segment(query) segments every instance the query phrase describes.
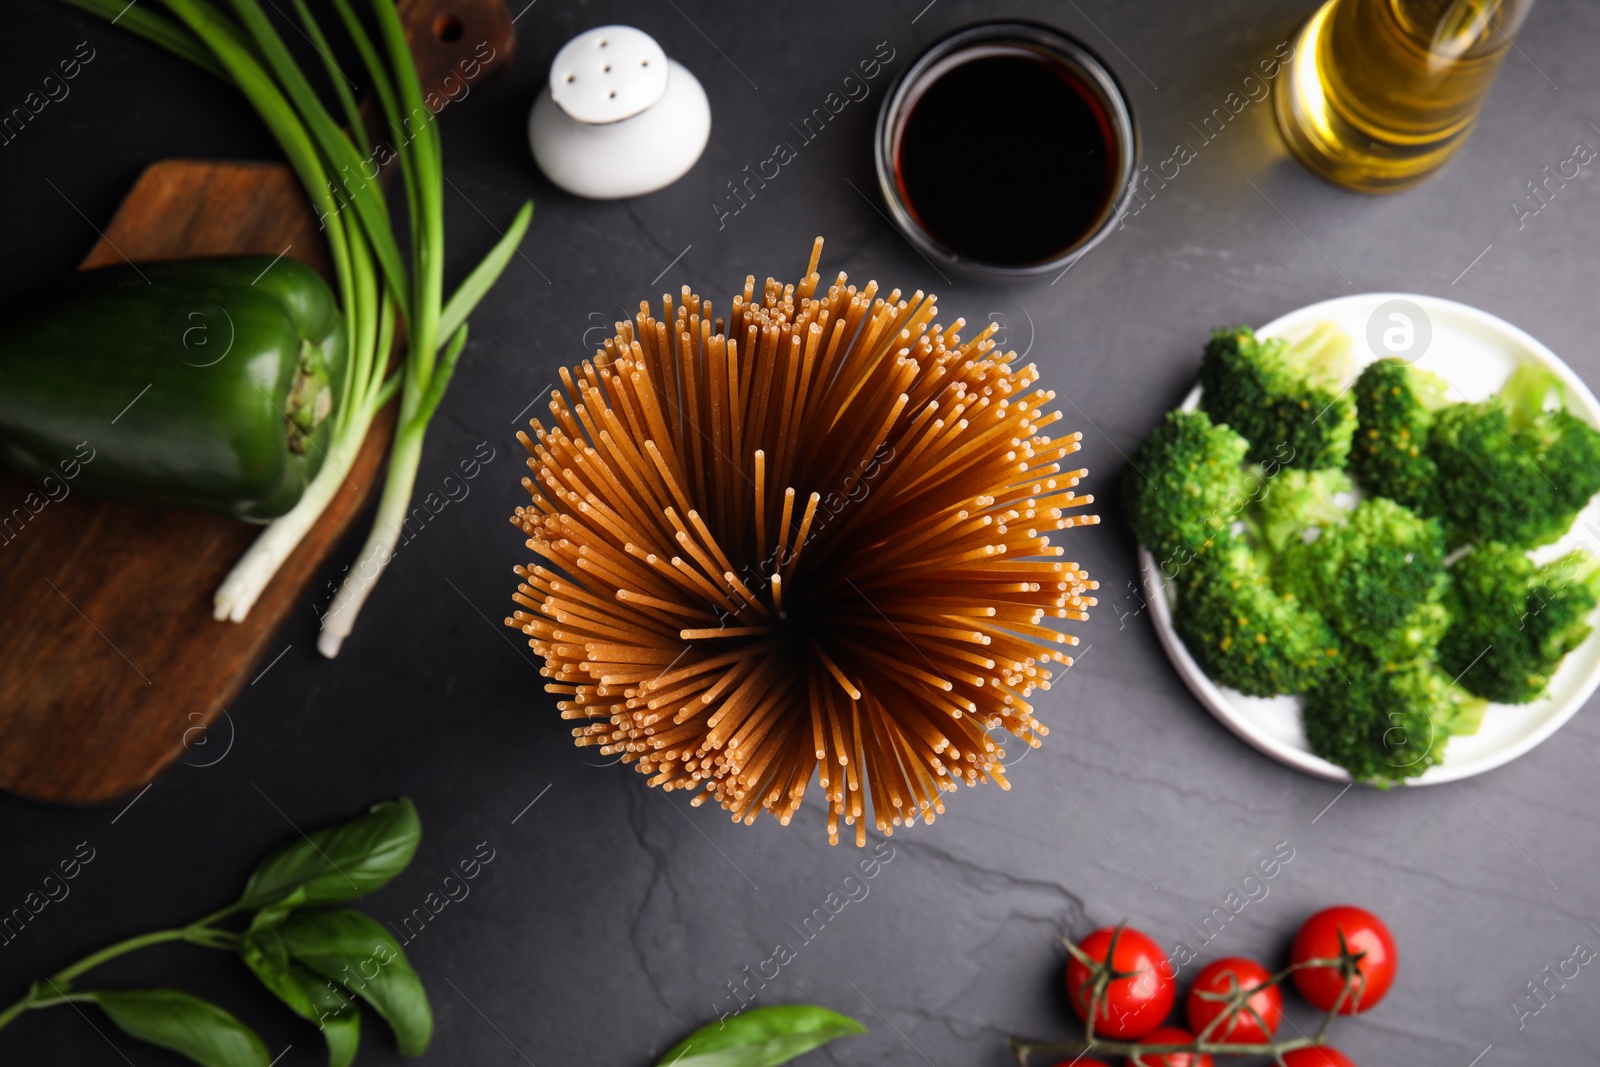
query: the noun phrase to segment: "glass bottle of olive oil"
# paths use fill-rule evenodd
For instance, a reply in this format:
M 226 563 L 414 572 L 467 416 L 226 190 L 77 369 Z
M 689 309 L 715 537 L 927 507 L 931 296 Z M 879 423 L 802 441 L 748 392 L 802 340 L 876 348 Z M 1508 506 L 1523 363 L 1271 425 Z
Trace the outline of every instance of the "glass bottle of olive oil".
M 1532 0 L 1327 0 L 1300 32 L 1294 55 L 1276 90 L 1275 108 L 1279 126 L 1290 150 L 1314 172 L 1336 184 L 1361 192 L 1393 192 L 1421 182 L 1446 162 L 1465 141 Z

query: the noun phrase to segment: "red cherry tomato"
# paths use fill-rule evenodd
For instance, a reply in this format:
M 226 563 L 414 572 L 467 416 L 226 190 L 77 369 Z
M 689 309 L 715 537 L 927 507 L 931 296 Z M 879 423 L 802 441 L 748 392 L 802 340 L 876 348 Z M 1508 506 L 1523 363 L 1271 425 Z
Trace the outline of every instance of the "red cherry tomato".
M 1372 913 L 1352 906 L 1335 906 L 1316 913 L 1305 922 L 1294 940 L 1291 955 L 1292 962 L 1299 964 L 1312 959 L 1340 957 L 1341 937 L 1350 954 L 1363 954 L 1357 965 L 1357 974 L 1348 998 L 1339 1006 L 1341 1015 L 1367 1011 L 1381 1001 L 1393 983 L 1397 966 L 1397 952 L 1395 942 L 1387 926 Z M 1345 988 L 1345 980 L 1337 966 L 1296 969 L 1293 980 L 1301 995 L 1313 1006 L 1324 1011 L 1331 1009 Z
M 1114 935 L 1116 940 L 1115 953 L 1108 963 L 1115 974 L 1107 984 L 1095 1022 L 1096 1035 L 1118 1040 L 1136 1040 L 1162 1024 L 1171 1009 L 1177 990 L 1170 961 L 1157 943 L 1142 932 L 1125 927 L 1119 931 L 1107 927 L 1091 933 L 1077 946 L 1089 959 L 1105 964 Z M 1068 997 L 1080 1018 L 1087 1020 L 1093 995 L 1094 973 L 1074 956 L 1065 968 Z
M 1324 1046 L 1298 1049 L 1284 1054 L 1283 1061 L 1286 1067 L 1356 1067 L 1355 1063 L 1347 1056 L 1332 1048 Z
M 1265 984 L 1272 975 L 1261 964 L 1245 958 L 1225 957 L 1212 962 L 1197 975 L 1186 1000 L 1185 1013 L 1189 1026 L 1197 1033 L 1204 1031 L 1217 1017 L 1227 1013 L 1226 1000 L 1203 998 L 1202 993 L 1226 998 L 1242 990 L 1256 990 L 1241 1008 L 1215 1027 L 1208 1036 L 1210 1041 L 1254 1044 L 1268 1041 L 1282 1019 L 1284 998 L 1278 986 Z
M 1129 1067 L 1213 1067 L 1213 1059 L 1209 1054 L 1179 1052 L 1162 1054 L 1147 1054 L 1131 1057 L 1128 1062 Z M 1195 1035 L 1179 1027 L 1161 1027 L 1140 1038 L 1141 1043 L 1150 1045 L 1192 1043 Z

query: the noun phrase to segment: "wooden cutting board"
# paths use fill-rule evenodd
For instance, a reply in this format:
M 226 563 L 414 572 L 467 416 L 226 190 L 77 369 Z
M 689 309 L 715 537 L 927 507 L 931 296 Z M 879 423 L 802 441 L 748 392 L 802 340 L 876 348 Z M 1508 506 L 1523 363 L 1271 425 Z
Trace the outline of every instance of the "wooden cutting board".
M 307 587 L 380 479 L 395 420 L 392 403 L 375 423 L 344 487 L 241 624 L 213 620 L 212 593 L 261 529 L 219 515 L 99 502 L 59 486 L 50 494 L 0 469 L 0 788 L 38 800 L 79 805 L 111 801 L 141 788 L 203 737 L 204 730 L 255 676 L 264 654 L 314 642 L 314 615 L 303 611 L 287 634 L 274 638 L 291 609 L 307 603 Z M 154 163 L 142 174 L 80 267 L 246 253 L 297 257 L 328 275 L 327 251 L 306 197 L 287 164 L 169 160 Z M 503 0 L 405 0 L 399 5 L 426 98 L 463 100 L 511 61 L 515 26 Z

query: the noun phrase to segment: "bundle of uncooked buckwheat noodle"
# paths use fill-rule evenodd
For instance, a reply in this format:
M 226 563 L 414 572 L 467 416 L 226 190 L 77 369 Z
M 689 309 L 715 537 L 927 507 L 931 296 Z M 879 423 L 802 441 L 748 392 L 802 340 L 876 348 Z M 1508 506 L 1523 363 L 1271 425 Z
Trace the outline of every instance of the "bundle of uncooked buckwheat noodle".
M 665 789 L 694 789 L 750 824 L 764 807 L 787 824 L 815 775 L 829 803 L 828 834 L 836 844 L 841 816 L 864 844 L 868 810 L 879 831 L 944 811 L 940 792 L 992 779 L 1007 788 L 997 730 L 1035 746 L 1046 732 L 1028 699 L 1077 640 L 1045 624 L 1048 619 L 1084 619 L 1097 584 L 1048 541 L 1051 532 L 1099 520 L 1067 513 L 1094 500 L 1073 491 L 1085 471 L 1061 469 L 1081 435 L 1050 439 L 1052 391 L 1035 388 L 1036 370 L 994 350 L 993 325 L 968 341 L 937 323 L 934 297 L 848 285 L 844 273 L 819 294 L 820 238 L 799 284 L 747 281 L 725 321 L 685 286 L 680 303 L 664 296 L 659 320 L 645 304 L 592 359 L 567 371 L 550 404 L 552 426 L 531 421 L 529 503 L 512 517 L 545 565 L 518 566 L 517 610 L 507 620 L 547 662 L 543 672 L 580 744 L 618 755 Z

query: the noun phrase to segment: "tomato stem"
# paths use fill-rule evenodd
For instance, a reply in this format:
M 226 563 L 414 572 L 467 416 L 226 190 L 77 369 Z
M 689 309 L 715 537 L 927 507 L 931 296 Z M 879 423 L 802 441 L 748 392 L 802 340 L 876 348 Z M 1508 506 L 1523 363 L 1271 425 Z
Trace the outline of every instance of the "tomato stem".
M 1115 958 L 1116 943 L 1127 920 L 1115 928 L 1103 962 L 1092 959 L 1075 945 L 1064 941 L 1073 957 L 1092 971 L 1090 1009 L 1083 1038 L 1048 1041 L 1010 1037 L 1007 1042 L 1020 1067 L 1029 1067 L 1032 1055 L 1081 1055 L 1093 1052 L 1127 1057 L 1158 1056 L 1183 1053 L 1236 1056 L 1270 1056 L 1276 1061 L 1289 1052 L 1326 1045 L 1328 1031 L 1348 999 L 1359 1005 L 1360 996 L 1354 991 L 1363 977 L 1358 966 L 1365 953 L 1351 953 L 1340 931 L 1340 956 L 1307 959 L 1290 965 L 1272 975 L 1262 983 L 1244 988 L 1233 978 L 1233 989 L 1227 993 L 1201 992 L 1202 999 L 1226 1001 L 1226 1010 L 1218 1014 L 1191 1042 L 1183 1043 L 1108 1040 L 1094 1035 L 1094 1024 L 1110 981 L 1141 972 L 1117 972 L 1109 962 Z M 1261 990 L 1284 983 L 1296 971 L 1316 968 L 1337 969 L 1344 978 L 1344 986 L 1314 1035 L 1257 1044 L 1209 1040 L 1222 1021 L 1242 1011 L 1250 1014 L 1266 1030 L 1263 1019 L 1247 1002 Z

